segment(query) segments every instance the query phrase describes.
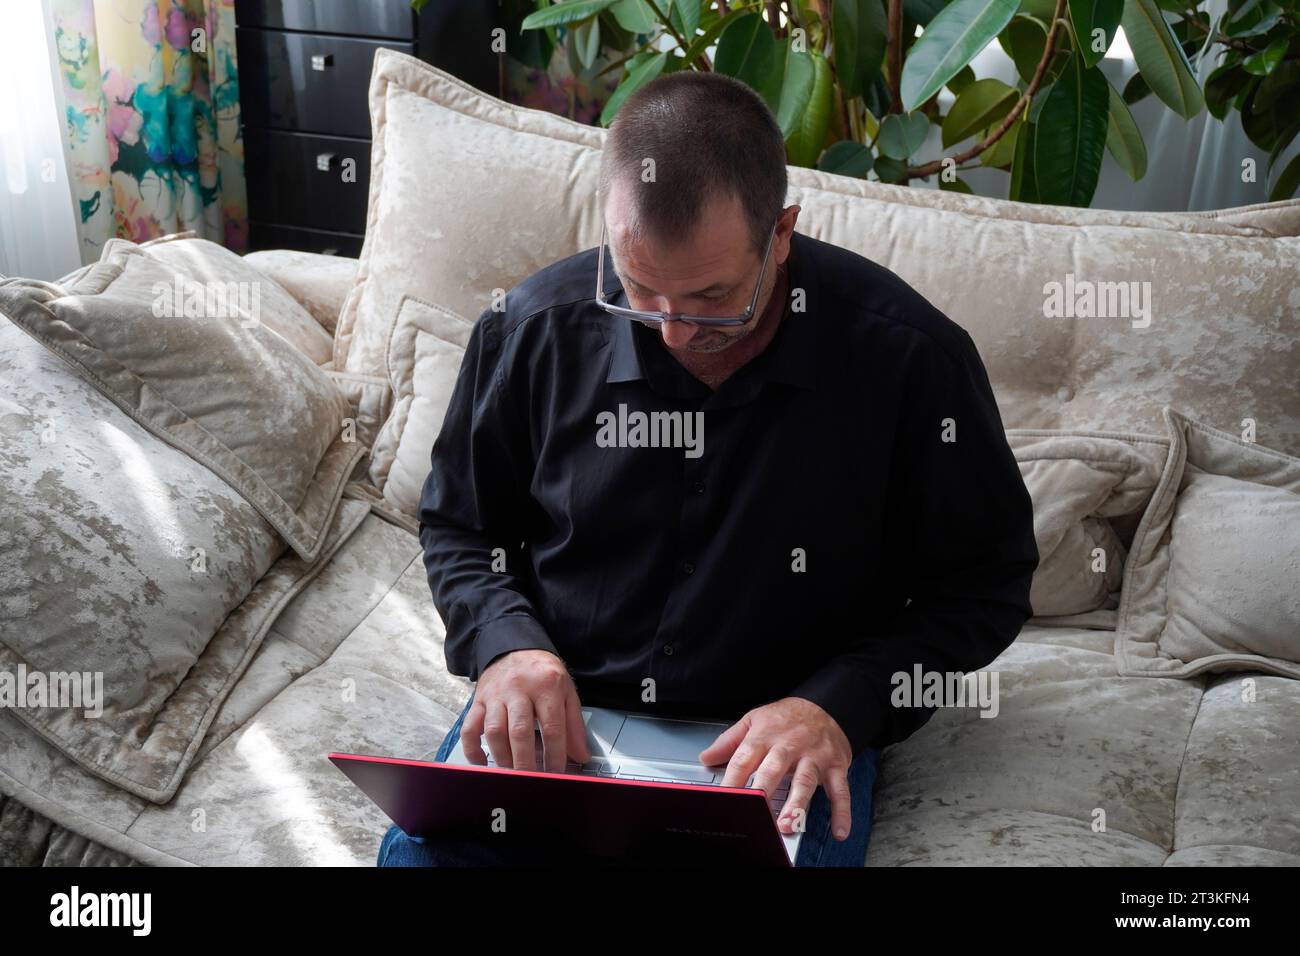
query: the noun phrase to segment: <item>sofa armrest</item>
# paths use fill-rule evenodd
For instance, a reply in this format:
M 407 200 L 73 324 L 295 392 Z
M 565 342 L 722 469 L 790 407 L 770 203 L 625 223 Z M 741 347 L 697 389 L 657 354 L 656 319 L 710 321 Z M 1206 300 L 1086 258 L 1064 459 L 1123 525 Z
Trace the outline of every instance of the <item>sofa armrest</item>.
M 358 259 L 291 250 L 266 250 L 247 254 L 244 258 L 250 264 L 283 286 L 316 320 L 332 337 L 344 301 L 352 287 L 358 266 Z

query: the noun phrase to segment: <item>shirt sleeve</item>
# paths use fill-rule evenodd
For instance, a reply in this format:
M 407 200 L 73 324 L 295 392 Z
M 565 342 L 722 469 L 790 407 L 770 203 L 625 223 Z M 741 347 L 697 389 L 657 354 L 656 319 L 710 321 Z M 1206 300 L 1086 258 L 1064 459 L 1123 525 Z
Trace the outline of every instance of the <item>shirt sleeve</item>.
M 418 516 L 423 556 L 433 600 L 446 626 L 445 653 L 449 672 L 477 681 L 485 668 L 499 655 L 520 649 L 543 649 L 558 654 L 537 614 L 529 592 L 530 577 L 520 545 L 526 538 L 527 490 L 532 475 L 530 438 L 525 423 L 509 400 L 500 324 L 505 314 L 486 311 L 474 325 L 441 429 L 431 451 L 431 468 L 422 490 Z
M 868 747 L 883 748 L 907 738 L 932 718 L 936 707 L 907 706 L 892 706 L 893 675 L 936 672 L 967 674 L 985 667 L 1013 642 L 1032 611 L 1028 594 L 1039 557 L 1034 535 L 1032 502 L 1007 441 L 990 382 L 972 339 L 961 329 L 952 353 L 927 336 L 909 352 L 890 479 L 887 540 L 891 551 L 883 560 L 890 581 L 909 602 L 886 620 L 872 624 L 791 693 L 821 705 L 837 722 L 849 740 L 855 757 Z M 945 426 L 950 424 L 953 441 L 945 441 Z

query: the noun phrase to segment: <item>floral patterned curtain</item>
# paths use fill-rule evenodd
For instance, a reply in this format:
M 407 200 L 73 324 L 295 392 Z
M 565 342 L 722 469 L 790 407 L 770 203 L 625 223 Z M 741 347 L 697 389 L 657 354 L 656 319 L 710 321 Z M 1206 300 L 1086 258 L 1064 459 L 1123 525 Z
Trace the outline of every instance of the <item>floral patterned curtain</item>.
M 66 109 L 66 127 L 72 184 L 79 211 L 79 228 L 83 261 L 94 261 L 105 241 L 113 236 L 139 241 L 187 229 L 241 252 L 247 248 L 247 218 L 235 45 L 234 0 L 50 0 Z

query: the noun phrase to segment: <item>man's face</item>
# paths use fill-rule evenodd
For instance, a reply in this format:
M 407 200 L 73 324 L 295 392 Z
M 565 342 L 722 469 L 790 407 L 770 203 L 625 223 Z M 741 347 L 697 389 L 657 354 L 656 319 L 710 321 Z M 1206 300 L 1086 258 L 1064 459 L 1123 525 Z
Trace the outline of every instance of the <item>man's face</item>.
M 617 273 L 631 308 L 718 317 L 740 315 L 750 303 L 762 262 L 762 252 L 753 250 L 739 200 L 713 201 L 702 214 L 694 234 L 669 247 L 628 241 L 622 190 L 615 185 L 606 208 L 608 239 L 612 260 L 606 264 Z M 659 325 L 663 342 L 669 349 L 712 354 L 731 347 L 755 331 L 768 305 L 777 280 L 778 268 L 788 255 L 789 231 L 785 222 L 794 207 L 783 215 L 772 248 L 755 312 L 746 325 L 710 328 L 670 321 Z

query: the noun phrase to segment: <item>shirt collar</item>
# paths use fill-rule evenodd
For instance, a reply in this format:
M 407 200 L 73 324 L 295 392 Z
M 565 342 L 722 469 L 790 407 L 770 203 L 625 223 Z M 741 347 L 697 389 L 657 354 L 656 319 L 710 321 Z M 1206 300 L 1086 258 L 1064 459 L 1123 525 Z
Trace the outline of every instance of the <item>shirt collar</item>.
M 816 389 L 816 367 L 817 337 L 813 313 L 815 273 L 809 258 L 810 249 L 804 236 L 796 232 L 791 236 L 791 250 L 787 260 L 787 311 L 776 333 L 761 355 L 766 361 L 762 373 L 765 380 L 780 382 L 807 389 Z M 646 379 L 646 373 L 636 348 L 634 322 L 603 313 L 612 327 L 612 352 L 606 382 L 611 383 Z M 611 287 L 607 296 L 612 303 L 625 304 L 623 290 L 612 270 L 607 270 L 606 279 Z M 802 311 L 789 311 L 789 298 L 795 289 L 803 289 Z M 643 327 L 657 337 L 658 331 Z

